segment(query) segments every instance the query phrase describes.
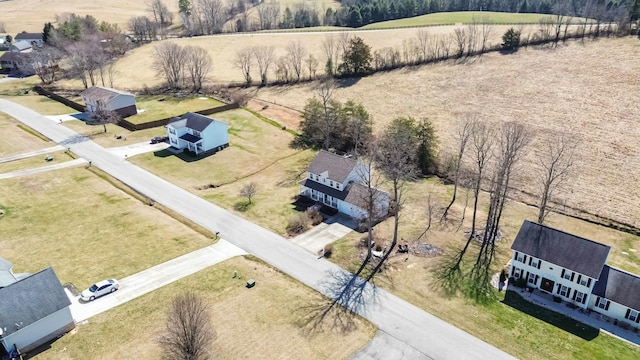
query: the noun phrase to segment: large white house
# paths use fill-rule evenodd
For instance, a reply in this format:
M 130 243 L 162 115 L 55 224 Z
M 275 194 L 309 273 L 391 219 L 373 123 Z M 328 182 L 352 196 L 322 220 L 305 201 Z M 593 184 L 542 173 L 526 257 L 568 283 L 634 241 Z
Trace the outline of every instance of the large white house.
M 170 145 L 174 148 L 181 149 L 185 149 L 198 155 L 202 153 L 221 150 L 229 146 L 228 125 L 224 122 L 202 115 L 195 113 L 189 112 L 173 119 L 167 124 L 166 129 Z
M 130 93 L 100 86 L 94 86 L 85 90 L 80 94 L 85 104 L 86 104 L 87 111 L 91 116 L 100 110 L 113 111 L 123 118 L 137 114 L 135 95 Z
M 606 265 L 607 258 L 611 248 L 605 245 L 525 220 L 512 246 L 513 256 L 511 260 L 510 277 L 526 279 L 528 286 L 559 297 L 563 300 L 582 308 L 591 310 L 634 327 L 640 327 L 640 277 Z
M 308 167 L 305 179 L 300 182 L 300 194 L 322 203 L 327 206 L 335 209 L 342 213 L 357 219 L 364 219 L 369 213 L 367 203 L 369 198 L 373 201 L 374 213 L 377 218 L 382 218 L 387 215 L 389 206 L 389 193 L 376 189 L 370 189 L 365 185 L 370 175 L 367 167 L 352 158 L 338 155 L 327 151 L 321 150 Z
M 70 301 L 52 268 L 48 268 L 0 289 L 0 343 L 7 353 L 15 352 L 23 354 L 73 329 L 75 324 L 69 308 Z

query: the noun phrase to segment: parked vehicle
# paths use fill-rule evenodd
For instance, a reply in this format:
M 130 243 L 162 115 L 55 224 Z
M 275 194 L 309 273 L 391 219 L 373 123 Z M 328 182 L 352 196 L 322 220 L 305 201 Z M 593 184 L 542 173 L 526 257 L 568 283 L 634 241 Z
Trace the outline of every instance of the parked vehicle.
M 98 282 L 94 284 L 89 288 L 85 290 L 81 293 L 80 299 L 84 301 L 92 301 L 99 297 L 107 294 L 112 293 L 119 289 L 119 283 L 114 279 L 109 279 Z
M 166 136 L 156 136 L 151 139 L 151 144 L 161 143 L 164 142 L 168 141 L 168 137 Z

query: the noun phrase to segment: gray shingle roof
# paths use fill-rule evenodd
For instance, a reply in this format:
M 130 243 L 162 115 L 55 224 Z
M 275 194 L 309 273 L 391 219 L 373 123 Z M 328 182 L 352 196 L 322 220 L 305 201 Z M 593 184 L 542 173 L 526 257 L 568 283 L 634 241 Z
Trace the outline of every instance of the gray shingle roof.
M 28 49 L 32 48 L 32 44 L 27 41 L 21 40 L 22 41 L 17 41 L 13 44 L 11 45 L 13 46 L 19 51 L 21 52 Z
M 185 127 L 201 132 L 205 130 L 209 125 L 217 120 L 208 117 L 197 113 L 188 112 L 181 116 L 175 118 L 170 121 L 169 124 L 176 128 Z
M 53 313 L 70 305 L 71 303 L 53 269 L 50 267 L 1 289 L 0 290 L 0 326 L 3 330 L 5 336 L 14 333 L 19 329 L 15 325 L 19 323 L 21 329 Z
M 125 91 L 115 90 L 115 89 L 98 86 L 94 86 L 87 89 L 82 92 L 81 96 L 97 100 L 101 100 L 105 103 L 109 102 L 110 100 L 114 98 L 118 95 L 134 95 Z
M 23 32 L 17 34 L 14 39 L 17 40 L 43 40 L 43 33 L 31 33 Z
M 597 279 L 600 275 L 608 256 L 610 250 L 609 246 L 586 239 L 535 223 L 529 221 L 525 221 L 517 235 L 511 248 L 516 251 L 524 253 L 591 277 Z
M 368 192 L 369 191 L 367 186 L 357 183 L 352 183 L 347 187 L 348 194 L 344 200 L 346 202 L 350 204 L 356 205 L 362 209 L 367 209 L 367 199 L 369 195 Z M 389 194 L 383 191 L 376 189 L 374 189 L 375 192 L 373 196 L 374 201 L 378 202 L 384 197 L 388 198 Z
M 640 312 L 640 277 L 609 266 L 605 265 L 599 279 L 596 283 L 593 290 L 593 294 L 597 296 L 603 297 L 615 302 L 634 309 Z
M 351 158 L 347 158 L 324 150 L 321 150 L 311 163 L 307 169 L 308 172 L 315 174 L 321 174 L 327 171 L 329 179 L 343 184 L 347 177 L 356 166 L 357 165 L 357 161 Z

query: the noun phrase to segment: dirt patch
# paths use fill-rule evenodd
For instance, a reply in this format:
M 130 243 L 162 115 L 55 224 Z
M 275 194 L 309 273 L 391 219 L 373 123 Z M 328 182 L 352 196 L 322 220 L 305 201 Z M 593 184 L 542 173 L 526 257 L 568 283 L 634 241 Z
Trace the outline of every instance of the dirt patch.
M 248 101 L 247 107 L 251 110 L 254 111 L 267 118 L 276 121 L 287 128 L 299 132 L 300 126 L 302 119 L 302 113 L 298 110 L 274 103 L 254 98 Z

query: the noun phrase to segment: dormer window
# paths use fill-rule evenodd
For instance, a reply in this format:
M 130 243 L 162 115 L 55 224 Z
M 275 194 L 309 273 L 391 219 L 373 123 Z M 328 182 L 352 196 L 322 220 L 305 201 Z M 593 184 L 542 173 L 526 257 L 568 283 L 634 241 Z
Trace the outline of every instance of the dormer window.
M 563 275 L 564 279 L 571 280 L 571 272 L 567 271 L 566 273 L 565 271 L 564 277 Z
M 333 187 L 334 185 L 333 181 L 330 180 L 330 187 Z
M 198 136 L 200 136 L 201 135 L 199 131 L 193 130 L 193 135 Z

